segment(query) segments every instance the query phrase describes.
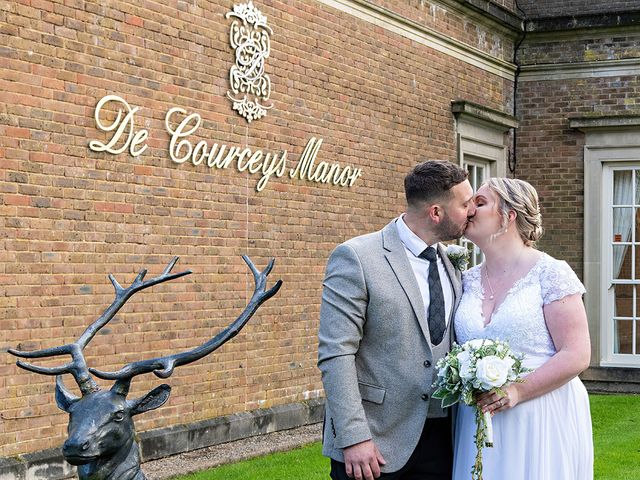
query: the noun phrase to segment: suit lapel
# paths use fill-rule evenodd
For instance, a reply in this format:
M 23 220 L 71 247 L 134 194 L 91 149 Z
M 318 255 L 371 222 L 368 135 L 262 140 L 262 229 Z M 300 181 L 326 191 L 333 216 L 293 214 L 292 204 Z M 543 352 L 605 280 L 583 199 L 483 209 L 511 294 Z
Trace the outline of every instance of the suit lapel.
M 382 231 L 382 241 L 385 252 L 385 256 L 391 267 L 397 279 L 407 296 L 425 338 L 429 340 L 429 331 L 425 313 L 424 303 L 412 268 L 407 257 L 404 247 L 397 232 L 397 228 L 394 220 L 385 227 Z
M 462 295 L 461 274 L 453 265 L 446 254 L 446 250 L 442 244 L 438 244 L 438 249 L 444 266 L 450 281 L 453 288 L 454 299 L 454 303 L 448 323 L 448 327 L 451 331 L 450 340 L 450 348 L 455 340 L 455 329 L 453 328 L 455 313 L 460 302 Z

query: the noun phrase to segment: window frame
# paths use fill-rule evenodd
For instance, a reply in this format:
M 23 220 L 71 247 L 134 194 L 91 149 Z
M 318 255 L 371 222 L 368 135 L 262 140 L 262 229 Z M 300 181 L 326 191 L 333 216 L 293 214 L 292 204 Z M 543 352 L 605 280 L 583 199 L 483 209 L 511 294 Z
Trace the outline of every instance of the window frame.
M 477 176 L 469 180 L 474 191 L 475 192 L 482 182 L 491 176 L 492 161 L 490 160 L 479 158 L 477 156 L 468 154 L 463 156 L 463 160 L 462 167 L 469 172 L 470 165 L 476 169 L 481 168 L 482 170 L 482 179 L 478 180 Z M 463 236 L 463 237 L 459 239 L 458 244 L 466 248 L 470 253 L 468 268 L 474 267 L 479 264 L 484 260 L 484 256 L 477 246 Z
M 602 239 L 601 248 L 603 287 L 602 332 L 603 343 L 602 354 L 604 361 L 620 366 L 640 365 L 640 351 L 636 351 L 637 338 L 639 334 L 637 330 L 637 325 L 640 320 L 637 310 L 637 291 L 636 287 L 640 287 L 640 279 L 636 279 L 635 265 L 636 247 L 639 243 L 635 233 L 636 225 L 632 227 L 630 241 L 615 242 L 610 238 L 613 231 L 613 214 L 614 171 L 632 171 L 632 205 L 616 205 L 616 208 L 633 208 L 634 212 L 640 209 L 637 204 L 636 181 L 636 176 L 640 174 L 640 156 L 636 162 L 629 162 L 603 163 L 602 187 Z M 616 318 L 614 314 L 616 301 L 615 290 L 615 285 L 630 285 L 634 287 L 632 298 L 633 314 L 629 319 L 632 323 L 632 353 L 615 353 L 615 328 Z M 631 248 L 631 279 L 614 279 L 613 248 L 614 244 L 619 245 L 628 244 Z M 627 319 L 622 317 L 618 315 L 619 319 Z M 636 220 L 636 213 L 632 219 Z
M 609 234 L 611 225 L 607 223 L 608 202 L 607 189 L 608 173 L 609 167 L 634 165 L 640 163 L 640 118 L 618 117 L 606 118 L 582 118 L 570 120 L 570 126 L 585 133 L 584 160 L 584 242 L 583 246 L 584 270 L 583 281 L 587 290 L 584 298 L 591 336 L 592 355 L 591 362 L 593 366 L 640 368 L 640 354 L 613 354 L 613 322 L 607 320 L 612 309 L 612 262 L 610 258 Z M 613 188 L 612 180 L 609 187 Z

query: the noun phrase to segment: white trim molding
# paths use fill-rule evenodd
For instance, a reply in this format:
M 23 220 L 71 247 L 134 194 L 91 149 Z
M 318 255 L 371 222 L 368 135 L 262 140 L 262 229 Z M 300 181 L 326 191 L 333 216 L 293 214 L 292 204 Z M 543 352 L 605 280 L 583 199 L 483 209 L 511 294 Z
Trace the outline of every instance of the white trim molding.
M 630 59 L 607 60 L 572 63 L 540 64 L 532 65 L 525 65 L 521 66 L 520 73 L 518 77 L 519 81 L 523 82 L 530 81 L 543 81 L 573 79 L 588 78 L 596 78 L 618 76 L 631 76 L 640 74 L 640 58 L 628 58 Z
M 511 81 L 515 80 L 516 65 L 509 62 L 478 49 L 397 14 L 389 10 L 363 0 L 316 0 L 321 3 L 397 34 L 428 47 L 503 78 Z

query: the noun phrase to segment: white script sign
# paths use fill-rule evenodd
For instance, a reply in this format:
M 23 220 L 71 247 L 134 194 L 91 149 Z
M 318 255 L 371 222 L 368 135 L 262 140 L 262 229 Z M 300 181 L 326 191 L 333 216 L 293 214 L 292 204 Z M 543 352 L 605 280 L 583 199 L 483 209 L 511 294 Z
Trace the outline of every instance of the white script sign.
M 165 116 L 165 127 L 170 136 L 169 147 L 169 157 L 176 164 L 190 163 L 195 167 L 203 167 L 211 169 L 225 169 L 233 165 L 237 171 L 260 176 L 256 186 L 258 192 L 262 191 L 272 176 L 281 177 L 288 171 L 288 177 L 320 183 L 351 187 L 362 174 L 361 169 L 349 166 L 342 166 L 338 163 L 316 162 L 323 140 L 313 137 L 309 139 L 297 164 L 292 168 L 288 167 L 287 149 L 278 154 L 250 148 L 195 139 L 202 120 L 198 113 L 190 113 L 179 107 L 172 107 Z M 92 151 L 119 154 L 128 149 L 131 155 L 135 157 L 141 155 L 146 149 L 147 130 L 135 128 L 135 114 L 140 107 L 132 108 L 124 99 L 115 95 L 107 95 L 98 102 L 95 113 L 95 118 L 98 129 L 104 132 L 113 132 L 106 143 L 98 140 L 90 140 L 89 147 Z M 101 119 L 104 115 L 102 111 L 107 105 L 117 109 L 117 117 L 110 123 L 103 123 Z

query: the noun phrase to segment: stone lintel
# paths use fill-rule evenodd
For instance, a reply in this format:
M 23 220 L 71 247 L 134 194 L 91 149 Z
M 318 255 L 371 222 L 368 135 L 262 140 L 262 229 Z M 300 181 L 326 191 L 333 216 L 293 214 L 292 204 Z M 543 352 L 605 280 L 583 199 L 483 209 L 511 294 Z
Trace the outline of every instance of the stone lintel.
M 517 128 L 519 124 L 515 117 L 493 109 L 471 102 L 463 100 L 456 100 L 451 102 L 451 111 L 456 117 L 461 116 L 486 124 L 495 128 L 500 127 L 505 131 L 512 128 Z
M 601 129 L 610 129 L 637 128 L 640 124 L 640 114 L 631 114 L 609 115 L 595 114 L 593 115 L 587 115 L 579 117 L 573 117 L 569 118 L 569 126 L 571 128 L 583 131 Z

